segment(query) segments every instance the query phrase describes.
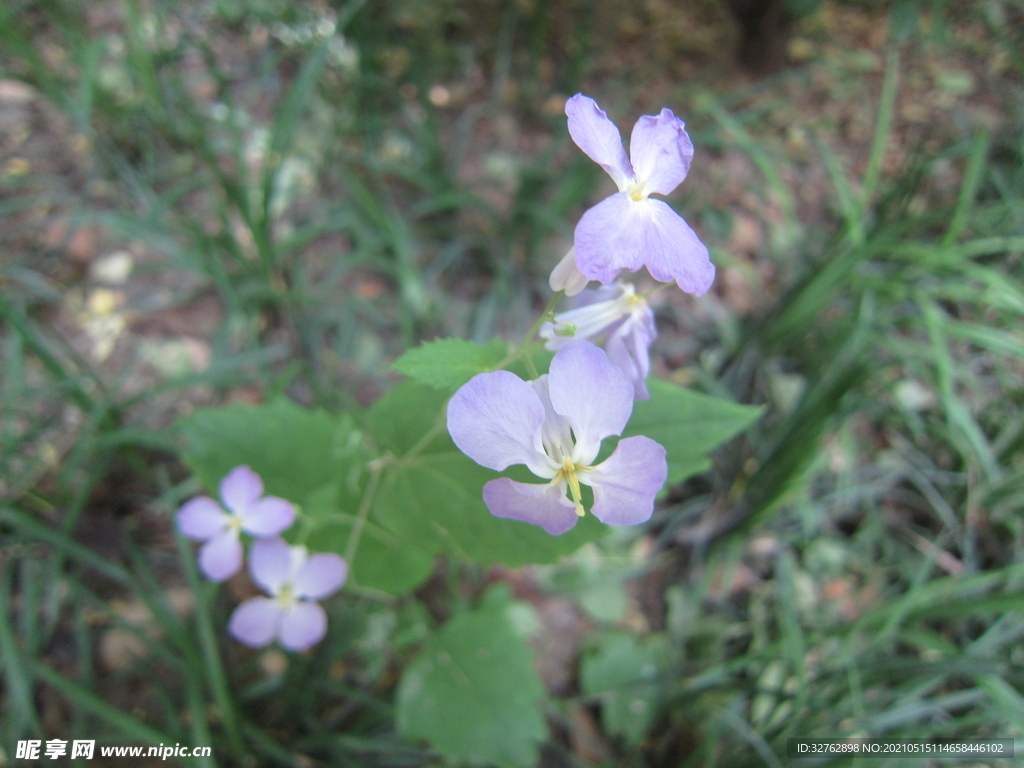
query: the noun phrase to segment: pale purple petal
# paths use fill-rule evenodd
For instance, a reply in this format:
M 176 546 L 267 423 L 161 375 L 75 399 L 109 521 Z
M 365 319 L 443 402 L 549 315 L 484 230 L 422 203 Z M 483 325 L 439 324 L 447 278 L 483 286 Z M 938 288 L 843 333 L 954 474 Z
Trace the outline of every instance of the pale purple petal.
M 691 142 L 685 130 L 683 121 L 675 117 L 670 109 L 665 108 L 656 116 L 645 115 L 639 118 L 632 131 L 630 143 L 630 159 L 643 195 L 654 193 L 667 195 L 683 181 L 689 169 L 694 150 Z
M 634 176 L 633 169 L 623 147 L 618 129 L 608 118 L 605 112 L 599 108 L 594 100 L 581 94 L 577 94 L 566 101 L 565 110 L 568 120 L 568 130 L 576 145 L 602 167 L 612 178 L 621 191 L 628 188 Z
M 283 498 L 268 496 L 257 500 L 248 506 L 244 511 L 239 513 L 243 529 L 257 537 L 275 536 L 291 526 L 295 517 L 295 506 Z
M 542 442 L 545 452 L 550 457 L 568 456 L 572 454 L 574 444 L 571 426 L 566 419 L 554 411 L 550 398 L 550 394 L 548 386 L 549 376 L 545 374 L 527 383 L 533 388 L 544 407 L 545 417 L 541 430 Z M 548 465 L 544 474 L 539 475 L 550 479 L 555 477 L 561 466 L 552 458 Z
M 651 199 L 635 201 L 626 193 L 618 193 L 609 197 L 584 213 L 575 230 L 576 261 L 581 273 L 591 279 L 606 283 L 612 282 L 622 269 L 634 271 L 645 265 L 656 280 L 677 283 L 682 290 L 698 295 L 704 293 L 714 280 L 715 270 L 709 259 L 707 250 L 684 220 L 664 202 Z
M 628 379 L 634 384 L 634 399 L 649 399 L 649 394 L 645 382 L 650 370 L 649 347 L 657 335 L 653 310 L 648 305 L 641 308 L 636 308 L 631 316 L 625 320 L 609 333 L 605 348 L 611 362 L 622 370 Z
M 237 515 L 245 513 L 263 494 L 263 484 L 261 478 L 247 466 L 242 465 L 232 469 L 222 480 L 220 486 L 220 494 L 226 508 L 231 512 Z
M 348 569 L 345 560 L 337 554 L 331 553 L 319 553 L 311 555 L 308 559 L 299 569 L 295 575 L 292 584 L 295 596 L 299 598 L 318 600 L 322 599 L 333 593 L 342 586 L 346 578 Z
M 484 484 L 483 495 L 485 503 L 492 514 L 498 517 L 517 520 L 540 526 L 551 535 L 559 535 L 571 529 L 578 520 L 574 503 L 566 497 L 565 483 L 552 485 L 519 483 L 506 478 L 500 478 Z
M 606 437 L 620 434 L 632 412 L 633 386 L 616 366 L 612 364 L 605 352 L 588 341 L 577 341 L 565 347 L 554 356 L 549 369 L 548 384 L 552 406 L 557 413 L 563 416 L 572 428 L 576 443 L 573 460 L 587 465 L 596 457 L 602 440 Z
M 326 635 L 327 623 L 327 617 L 322 607 L 314 602 L 301 601 L 293 604 L 283 612 L 280 628 L 279 639 L 281 646 L 288 650 L 297 651 L 302 651 L 319 642 Z
M 536 473 L 548 465 L 540 440 L 540 429 L 544 419 L 544 407 L 531 386 L 513 373 L 506 371 L 496 371 L 476 375 L 458 390 L 449 402 L 447 412 L 447 426 L 452 439 L 460 450 L 480 465 L 499 471 L 516 464 L 525 464 Z
M 229 517 L 217 502 L 208 497 L 201 496 L 192 499 L 183 505 L 177 513 L 177 522 L 179 530 L 187 537 L 198 540 L 205 540 L 217 534 L 227 526 Z
M 550 350 L 557 351 L 575 340 L 589 340 L 613 330 L 620 325 L 623 318 L 631 313 L 632 309 L 630 299 L 634 294 L 633 287 L 617 283 L 594 290 L 584 291 L 576 297 L 575 308 L 555 315 L 555 323 L 547 322 L 543 323 L 538 334 L 545 339 L 545 347 Z
M 200 549 L 198 559 L 200 570 L 210 579 L 214 581 L 222 581 L 232 576 L 240 570 L 242 564 L 243 550 L 236 530 L 232 528 L 226 528 L 208 540 Z
M 622 269 L 636 271 L 644 265 L 639 229 L 641 222 L 635 220 L 632 214 L 637 203 L 624 191 L 610 196 L 584 212 L 575 229 L 574 236 L 577 267 L 586 278 L 607 284 L 614 281 Z
M 258 540 L 252 543 L 249 554 L 249 569 L 250 575 L 256 584 L 270 593 L 276 595 L 290 578 L 293 558 L 291 547 L 281 538 L 269 538 Z
M 667 204 L 658 200 L 647 200 L 640 203 L 650 207 L 649 215 L 641 218 L 645 224 L 641 241 L 645 254 L 644 262 L 653 278 L 662 282 L 676 281 L 683 291 L 700 296 L 710 288 L 715 276 L 715 268 L 709 260 L 708 250 L 685 221 Z
M 594 502 L 591 512 L 601 521 L 610 525 L 633 525 L 647 521 L 653 512 L 654 500 L 662 488 L 667 477 L 666 450 L 658 443 L 644 436 L 635 436 L 621 440 L 612 455 L 604 462 L 590 471 L 579 473 L 580 481 L 593 487 Z
M 228 631 L 235 639 L 251 647 L 265 647 L 277 636 L 282 614 L 281 607 L 277 601 L 266 597 L 255 597 L 245 601 L 236 607 L 229 620 Z
M 574 298 L 572 311 L 599 303 L 611 301 L 620 298 L 624 295 L 625 283 L 614 283 L 607 285 L 600 285 L 596 288 L 584 290 Z
M 572 246 L 567 253 L 551 272 L 549 279 L 549 285 L 553 292 L 564 291 L 567 296 L 576 296 L 586 287 L 589 281 L 580 273 L 575 260 L 575 250 Z

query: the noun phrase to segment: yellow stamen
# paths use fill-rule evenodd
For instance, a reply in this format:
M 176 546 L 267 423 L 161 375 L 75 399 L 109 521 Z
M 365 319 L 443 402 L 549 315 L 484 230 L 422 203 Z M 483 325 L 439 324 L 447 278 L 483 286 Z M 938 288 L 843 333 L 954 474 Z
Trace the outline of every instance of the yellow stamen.
M 585 513 L 581 498 L 581 491 L 576 466 L 568 456 L 563 459 L 563 466 L 560 472 L 566 479 L 575 505 L 575 512 L 579 517 L 583 517 Z
M 290 607 L 294 600 L 293 599 L 291 584 L 284 584 L 276 596 L 278 603 L 284 608 Z

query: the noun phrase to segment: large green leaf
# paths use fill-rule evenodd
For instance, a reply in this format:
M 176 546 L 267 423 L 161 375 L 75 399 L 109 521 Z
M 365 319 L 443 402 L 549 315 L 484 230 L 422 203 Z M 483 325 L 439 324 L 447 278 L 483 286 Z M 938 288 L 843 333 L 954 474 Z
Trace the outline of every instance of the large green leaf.
M 447 395 L 415 381 L 406 381 L 393 389 L 370 409 L 367 421 L 379 450 L 392 452 L 398 459 L 385 472 L 373 506 L 373 519 L 403 541 L 413 541 L 421 549 L 464 556 L 482 563 L 501 563 L 512 566 L 553 561 L 606 534 L 606 529 L 588 514 L 571 532 L 555 537 L 535 525 L 492 517 L 482 499 L 483 484 L 503 475 L 525 482 L 543 482 L 520 466 L 499 474 L 478 465 L 455 448 L 444 427 L 443 408 Z M 424 443 L 426 433 L 434 436 Z
M 586 515 L 572 531 L 554 537 L 535 525 L 491 516 L 482 499 L 483 484 L 502 475 L 477 465 L 457 450 L 446 437 L 449 450 L 422 454 L 387 471 L 375 500 L 374 514 L 377 521 L 404 541 L 415 541 L 418 546 L 469 558 L 485 564 L 502 563 L 513 567 L 529 563 L 548 563 L 573 552 L 585 543 L 604 536 L 608 530 L 590 515 Z M 516 472 L 517 479 L 540 481 L 527 473 Z
M 435 438 L 431 445 L 447 435 L 444 425 L 444 407 L 449 398 L 449 394 L 413 380 L 408 380 L 397 385 L 371 406 L 367 414 L 367 424 L 378 451 L 401 456 L 420 443 L 425 435 L 434 434 Z M 421 448 L 431 448 L 425 445 Z
M 261 406 L 236 405 L 201 409 L 178 424 L 185 441 L 184 460 L 211 493 L 215 495 L 220 481 L 234 466 L 248 465 L 263 478 L 266 493 L 283 497 L 301 505 L 310 493 L 346 478 L 358 446 L 358 435 L 354 435 L 351 417 L 303 408 L 288 400 L 280 399 Z
M 397 723 L 400 734 L 409 739 L 427 739 L 432 747 L 454 761 L 495 764 L 504 768 L 523 768 L 537 764 L 538 743 L 545 738 L 547 730 L 540 706 L 546 694 L 532 667 L 532 650 L 517 631 L 506 585 L 491 588 L 479 609 L 458 615 L 426 641 L 416 659 L 405 669 L 397 693 Z
M 622 436 L 646 435 L 666 448 L 669 471 L 667 483 L 672 484 L 704 470 L 709 466 L 707 453 L 745 428 L 761 414 L 761 407 L 741 405 L 690 391 L 662 381 L 648 380 L 650 399 L 635 401 L 632 416 Z
M 433 569 L 434 558 L 432 553 L 412 545 L 379 526 L 369 522 L 362 531 L 357 550 L 349 565 L 351 579 L 360 586 L 368 587 L 397 595 L 405 593 L 416 587 L 428 577 Z M 316 527 L 307 539 L 307 546 L 313 551 L 331 551 L 343 554 L 351 532 L 352 520 L 336 520 Z
M 581 664 L 581 684 L 585 695 L 598 697 L 602 703 L 602 718 L 605 728 L 611 733 L 623 736 L 636 745 L 645 737 L 656 716 L 662 692 L 659 682 L 667 666 L 668 658 L 667 644 L 663 635 L 652 636 L 641 641 L 629 634 L 614 634 L 609 636 L 597 651 L 584 657 Z
M 508 351 L 508 344 L 497 338 L 484 345 L 455 338 L 449 338 L 424 343 L 406 352 L 392 365 L 393 369 L 430 386 L 450 390 L 456 389 L 478 373 L 494 370 L 495 366 L 504 359 Z
M 398 595 L 409 591 L 425 580 L 433 569 L 434 557 L 432 552 L 418 547 L 413 539 L 400 539 L 389 531 L 368 520 L 362 530 L 355 554 L 348 563 L 350 580 L 356 584 Z M 345 555 L 360 505 L 364 483 L 354 486 L 334 484 L 308 496 L 303 509 L 311 529 L 305 539 L 305 544 L 313 551 L 329 551 Z

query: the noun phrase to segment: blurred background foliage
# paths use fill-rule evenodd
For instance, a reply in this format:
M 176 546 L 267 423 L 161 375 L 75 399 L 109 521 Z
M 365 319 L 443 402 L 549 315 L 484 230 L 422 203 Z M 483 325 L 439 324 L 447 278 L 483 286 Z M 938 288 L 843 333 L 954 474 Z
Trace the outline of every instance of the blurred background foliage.
M 396 733 L 396 683 L 418 648 L 443 646 L 449 616 L 484 617 L 499 598 L 466 615 L 492 581 L 508 581 L 530 625 L 535 665 L 546 687 L 543 723 L 527 723 L 543 766 L 781 766 L 788 736 L 1024 737 L 1024 571 L 1022 567 L 1024 148 L 1024 11 L 1013 0 L 889 2 L 422 0 L 285 3 L 280 0 L 10 0 L 0 11 L 0 647 L 6 760 L 20 738 L 98 738 L 107 742 L 211 744 L 221 765 L 458 765 L 458 754 Z M 372 404 L 397 379 L 385 367 L 417 340 L 450 334 L 479 341 L 522 334 L 545 302 L 547 273 L 569 246 L 578 214 L 611 190 L 599 169 L 570 144 L 561 107 L 578 90 L 597 98 L 621 128 L 666 105 L 686 120 L 697 152 L 690 176 L 671 201 L 703 236 L 720 271 L 708 296 L 656 293 L 660 336 L 653 350 L 656 376 L 741 403 L 767 404 L 764 418 L 715 454 L 714 469 L 675 488 L 644 530 L 624 530 L 556 566 L 508 571 L 439 561 L 431 581 L 406 599 L 349 593 L 332 601 L 329 639 L 306 656 L 246 652 L 222 633 L 229 609 L 250 588 L 243 578 L 218 594 L 200 583 L 170 523 L 173 510 L 200 486 L 181 467 L 175 419 L 207 404 L 264 402 L 278 396 L 332 410 Z

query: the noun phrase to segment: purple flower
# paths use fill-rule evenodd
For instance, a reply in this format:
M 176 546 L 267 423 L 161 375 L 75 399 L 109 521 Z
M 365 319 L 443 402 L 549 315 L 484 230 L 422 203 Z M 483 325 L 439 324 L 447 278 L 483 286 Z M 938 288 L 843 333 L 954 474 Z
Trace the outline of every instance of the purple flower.
M 682 182 L 688 172 L 693 154 L 693 147 L 681 121 L 667 108 L 656 116 L 642 115 L 634 126 L 630 141 L 630 158 L 624 151 L 618 130 L 593 99 L 577 93 L 565 105 L 569 132 L 577 146 L 602 167 L 617 184 L 619 191 L 586 211 L 575 228 L 576 265 L 585 278 L 611 283 L 622 269 L 636 271 L 645 265 L 654 278 L 663 282 L 676 282 L 683 291 L 699 295 L 708 290 L 716 274 L 707 250 L 687 223 L 664 202 L 648 198 L 652 194 L 668 195 Z
M 219 489 L 224 508 L 214 500 L 205 496 L 196 497 L 182 506 L 177 515 L 178 526 L 183 534 L 193 539 L 206 541 L 199 551 L 199 567 L 210 580 L 223 581 L 238 572 L 241 567 L 243 554 L 239 534 L 242 530 L 257 537 L 276 536 L 291 525 L 295 516 L 294 506 L 284 499 L 272 496 L 264 497 L 262 479 L 246 465 L 233 468 L 222 480 Z
M 249 570 L 253 581 L 272 596 L 247 599 L 235 609 L 229 621 L 229 631 L 234 638 L 251 647 L 263 647 L 277 639 L 286 650 L 302 651 L 319 642 L 326 634 L 327 618 L 323 608 L 316 602 L 332 594 L 341 587 L 347 577 L 347 563 L 339 555 L 331 553 L 309 554 L 304 546 L 290 546 L 279 537 L 255 541 L 250 548 Z
M 644 435 L 623 439 L 609 458 L 593 467 L 603 438 L 621 434 L 632 412 L 633 386 L 602 350 L 587 341 L 574 341 L 555 354 L 548 374 L 527 383 L 508 370 L 478 374 L 455 393 L 448 406 L 447 423 L 452 440 L 465 454 L 481 465 L 500 472 L 513 464 L 524 464 L 536 475 L 549 481 L 544 484 L 524 484 L 503 477 L 484 484 L 483 499 L 493 515 L 537 524 L 553 535 L 568 531 L 584 513 L 580 484 L 593 488 L 593 515 L 609 525 L 631 525 L 646 521 L 652 515 L 654 499 L 668 477 L 665 448 Z
M 633 385 L 635 399 L 649 399 L 649 394 L 645 382 L 650 370 L 649 347 L 657 335 L 653 311 L 643 297 L 637 296 L 633 284 L 615 283 L 597 289 L 584 291 L 576 297 L 574 309 L 556 315 L 554 323 L 548 322 L 541 325 L 540 336 L 546 340 L 545 347 L 556 352 L 574 340 L 591 339 L 607 334 L 605 348 L 611 362 L 620 368 Z

